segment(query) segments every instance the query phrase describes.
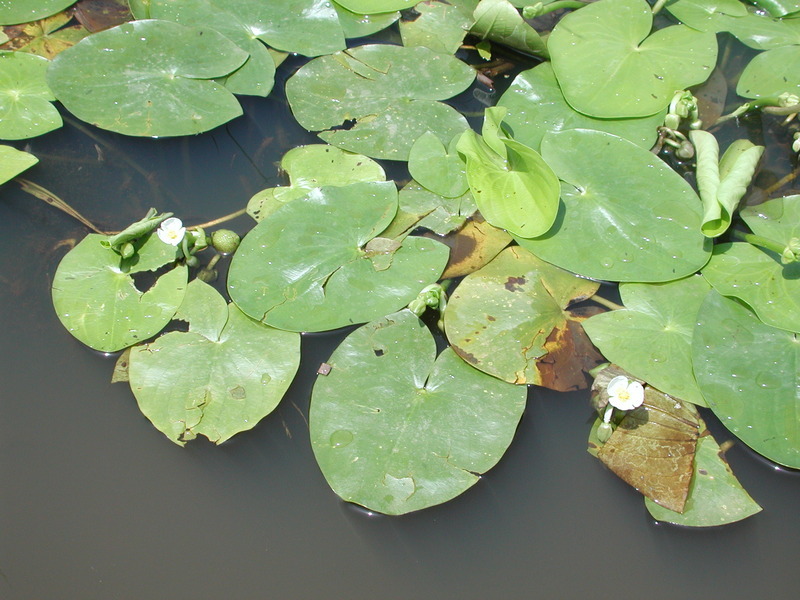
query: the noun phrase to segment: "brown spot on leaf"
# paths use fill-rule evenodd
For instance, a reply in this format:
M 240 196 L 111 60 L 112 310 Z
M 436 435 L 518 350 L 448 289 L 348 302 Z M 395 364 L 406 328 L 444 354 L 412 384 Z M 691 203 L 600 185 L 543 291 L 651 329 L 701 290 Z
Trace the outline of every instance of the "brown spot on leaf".
M 537 361 L 538 379 L 537 383 L 544 387 L 559 391 L 579 390 L 588 388 L 591 380 L 587 373 L 605 360 L 593 345 L 589 339 L 580 323 L 572 320 L 566 320 L 563 327 L 556 327 L 547 337 L 544 346 L 547 353 Z
M 508 290 L 512 292 L 523 291 L 523 286 L 528 280 L 524 277 L 515 277 L 513 276 L 508 278 L 504 286 Z
M 463 359 L 471 364 L 476 365 L 480 362 L 474 355 L 470 353 L 465 351 L 457 346 L 453 345 L 452 347 L 455 352 Z

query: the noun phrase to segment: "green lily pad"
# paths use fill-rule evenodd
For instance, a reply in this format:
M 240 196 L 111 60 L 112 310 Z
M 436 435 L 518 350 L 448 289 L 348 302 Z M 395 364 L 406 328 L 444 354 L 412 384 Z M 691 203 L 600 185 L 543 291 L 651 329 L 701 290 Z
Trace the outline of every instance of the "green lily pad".
M 456 148 L 460 136 L 453 137 L 447 148 L 433 132 L 426 132 L 414 142 L 410 150 L 408 167 L 411 175 L 419 184 L 438 195 L 451 198 L 463 196 L 469 189 L 466 174 L 466 165 L 459 155 Z
M 514 235 L 526 238 L 542 235 L 550 229 L 556 218 L 559 202 L 560 183 L 554 172 L 538 152 L 508 137 L 499 125 L 505 113 L 504 107 L 487 108 L 481 137 L 470 129 L 463 134 L 457 145 L 458 151 L 466 156 L 467 173 L 470 189 L 483 216 L 490 224 L 508 231 Z
M 522 248 L 512 246 L 502 251 L 487 265 L 466 277 L 453 292 L 444 314 L 445 330 L 450 344 L 457 354 L 474 367 L 510 383 L 539 385 L 563 391 L 588 387 L 586 373 L 603 360 L 594 350 L 577 322 L 582 316 L 567 310 L 568 305 L 594 295 L 599 284 L 576 276 L 540 260 Z
M 139 20 L 150 19 L 150 14 L 149 10 L 150 8 L 151 0 L 128 0 L 130 10 L 135 19 Z
M 601 0 L 565 16 L 552 31 L 548 41 L 554 71 L 566 99 L 575 110 L 598 118 L 643 117 L 655 114 L 668 106 L 674 92 L 704 82 L 716 65 L 717 47 L 715 34 L 699 32 L 682 25 L 666 27 L 650 35 L 652 24 L 652 10 L 645 0 Z
M 695 453 L 694 470 L 688 496 L 682 513 L 678 513 L 656 503 L 649 498 L 645 498 L 645 506 L 655 520 L 691 527 L 702 527 L 717 526 L 740 521 L 761 511 L 760 507 L 743 488 L 732 472 L 717 443 L 711 435 L 707 434 L 699 438 Z
M 50 102 L 56 99 L 44 79 L 49 63 L 47 59 L 27 53 L 17 52 L 0 52 L 0 139 L 15 140 L 39 136 L 62 126 L 62 120 L 57 110 Z
M 143 341 L 161 331 L 172 318 L 183 300 L 187 283 L 187 267 L 181 264 L 160 275 L 154 285 L 145 291 L 138 289 L 132 276 L 158 270 L 177 259 L 177 248 L 161 241 L 156 234 L 136 243 L 137 251 L 132 260 L 124 260 L 113 250 L 103 245 L 109 236 L 90 234 L 63 257 L 54 276 L 52 287 L 53 303 L 58 317 L 66 329 L 76 338 L 93 349 L 105 352 L 114 352 Z
M 422 288 L 438 280 L 447 262 L 448 248 L 436 241 L 418 237 L 406 237 L 399 248 L 387 250 L 375 239 L 392 220 L 397 210 L 397 192 L 393 182 L 355 183 L 345 187 L 324 187 L 313 190 L 304 197 L 291 201 L 264 219 L 245 236 L 231 263 L 228 280 L 229 294 L 243 312 L 272 326 L 293 331 L 322 331 L 368 321 L 398 310 L 414 299 Z
M 800 468 L 800 422 L 797 416 L 800 412 L 800 347 L 796 334 L 764 324 L 750 311 L 738 302 L 711 291 L 700 309 L 693 340 L 693 360 L 695 376 L 708 405 L 727 428 L 755 451 L 775 462 L 795 469 Z
M 468 219 L 476 213 L 477 207 L 473 198 L 469 191 L 458 197 L 447 197 L 434 193 L 412 180 L 399 191 L 399 208 L 393 220 L 380 236 L 391 238 L 402 238 L 418 227 L 427 229 L 440 236 L 444 236 L 459 229 L 464 226 Z
M 800 11 L 800 2 L 797 0 L 755 0 L 754 4 L 765 11 L 773 17 L 780 17 L 792 15 Z
M 514 6 L 507 0 L 481 0 L 473 12 L 475 21 L 470 28 L 470 33 L 503 45 L 528 53 L 534 54 L 544 58 L 549 58 L 547 46 L 536 30 L 528 24 Z
M 264 23 L 269 21 L 271 14 L 268 6 L 263 2 L 254 2 L 250 0 L 233 0 L 222 2 L 211 0 L 183 0 L 179 3 L 172 0 L 152 0 L 150 7 L 150 18 L 170 20 L 191 27 L 202 29 L 213 29 L 232 41 L 245 52 L 249 54 L 247 61 L 238 69 L 224 79 L 224 83 L 227 89 L 236 94 L 246 94 L 266 97 L 272 89 L 275 71 L 275 63 L 267 49 L 256 34 L 264 29 Z
M 248 57 L 247 53 L 213 29 L 194 29 L 170 21 L 146 20 L 128 23 L 92 35 L 57 56 L 48 70 L 47 80 L 56 97 L 77 117 L 105 129 L 134 136 L 173 136 L 194 134 L 209 130 L 243 113 L 232 93 L 210 79 L 227 75 L 241 66 Z
M 278 405 L 296 373 L 300 358 L 300 334 L 273 329 L 248 318 L 235 305 L 226 303 L 222 296 L 207 284 L 195 279 L 188 285 L 186 297 L 175 318 L 189 322 L 189 332 L 170 332 L 149 343 L 131 348 L 129 374 L 130 385 L 141 410 L 153 425 L 179 446 L 199 435 L 204 435 L 215 443 L 221 443 L 238 433 L 252 428 Z
M 252 67 L 245 64 L 246 74 L 237 73 L 236 77 L 251 86 L 256 83 L 259 73 L 268 67 L 265 49 L 257 39 L 280 51 L 315 56 L 332 53 L 345 48 L 345 40 L 337 12 L 329 2 L 319 2 L 315 0 L 182 0 L 178 3 L 171 0 L 152 0 L 150 8 L 150 18 L 159 19 L 164 18 L 202 29 L 216 29 L 251 55 Z M 262 73 L 267 87 L 271 87 L 275 64 L 271 70 Z M 269 90 L 259 90 L 258 95 L 266 96 Z
M 369 15 L 355 13 L 346 9 L 336 2 L 332 2 L 333 7 L 336 11 L 339 20 L 339 24 L 342 29 L 345 38 L 355 38 L 369 36 L 388 27 L 400 18 L 400 12 L 391 12 Z
M 474 20 L 472 13 L 473 8 L 472 4 L 477 5 L 477 0 L 470 0 L 470 2 L 461 2 L 457 4 L 453 4 L 446 2 L 419 2 L 415 7 L 415 11 L 421 14 L 413 20 L 401 20 L 399 24 L 403 45 L 408 47 L 413 46 L 424 46 L 434 51 L 447 54 L 453 54 L 460 48 L 467 33 Z
M 499 381 L 471 368 L 447 348 L 437 359 L 435 340 L 421 321 L 407 309 L 360 328 L 348 336 L 329 359 L 330 374 L 318 377 L 313 390 L 309 416 L 310 434 L 315 457 L 329 485 L 343 499 L 386 514 L 402 514 L 436 505 L 454 498 L 476 483 L 481 475 L 496 464 L 511 442 L 525 405 L 526 389 Z
M 624 138 L 649 151 L 657 139 L 657 128 L 663 124 L 666 109 L 644 118 L 622 119 L 595 119 L 576 111 L 566 102 L 553 72 L 551 63 L 545 62 L 518 75 L 512 84 L 498 101 L 498 106 L 504 106 L 508 111 L 504 122 L 511 130 L 516 140 L 538 151 L 543 137 L 546 133 L 578 128 L 604 131 Z
M 31 154 L 5 145 L 0 145 L 0 185 L 12 179 L 38 162 L 37 158 Z
M 688 183 L 651 153 L 621 138 L 602 132 L 586 130 L 569 130 L 546 135 L 542 143 L 542 155 L 563 182 L 570 185 L 562 185 L 561 204 L 555 225 L 546 235 L 532 239 L 517 238 L 518 243 L 542 259 L 579 274 L 602 280 L 641 282 L 669 281 L 693 274 L 706 263 L 710 255 L 710 243 L 700 232 L 701 202 Z
M 57 13 L 68 7 L 76 1 L 74 0 L 2 0 L 0 3 L 0 25 L 13 25 L 21 23 L 25 23 L 47 17 Z
M 384 13 L 402 10 L 414 6 L 420 0 L 336 0 L 336 3 L 348 10 L 355 13 L 368 15 L 373 14 Z
M 312 60 L 300 69 L 287 81 L 286 92 L 292 111 L 302 127 L 317 133 L 325 141 L 341 148 L 376 158 L 407 160 L 414 141 L 427 131 L 433 132 L 444 144 L 469 127 L 459 111 L 440 102 L 466 89 L 474 79 L 475 71 L 455 57 L 434 52 L 424 47 L 408 48 L 390 45 L 365 45 Z
M 707 406 L 692 374 L 692 338 L 697 312 L 710 288 L 701 276 L 692 276 L 678 281 L 655 284 L 633 283 L 621 284 L 619 289 L 625 308 L 596 315 L 582 324 L 591 339 L 607 359 L 631 374 L 668 394 L 700 406 Z
M 748 13 L 746 6 L 738 0 L 675 0 L 664 7 L 669 12 L 684 24 L 700 31 L 717 33 L 725 30 L 730 21 L 738 18 L 745 17 Z
M 721 294 L 738 298 L 748 304 L 763 322 L 774 327 L 800 333 L 800 262 L 782 265 L 778 255 L 744 242 L 715 244 L 712 258 L 702 271 L 708 282 Z
M 304 196 L 313 188 L 324 186 L 345 186 L 352 183 L 385 180 L 384 170 L 379 164 L 365 156 L 348 152 L 332 146 L 317 144 L 296 147 L 288 151 L 281 160 L 281 170 L 287 172 L 291 185 L 265 189 L 254 195 L 247 204 L 247 211 L 256 221 L 260 221 L 289 201 Z
M 791 45 L 768 50 L 755 56 L 741 73 L 736 90 L 739 95 L 746 98 L 773 97 L 786 93 L 800 95 L 800 45 Z

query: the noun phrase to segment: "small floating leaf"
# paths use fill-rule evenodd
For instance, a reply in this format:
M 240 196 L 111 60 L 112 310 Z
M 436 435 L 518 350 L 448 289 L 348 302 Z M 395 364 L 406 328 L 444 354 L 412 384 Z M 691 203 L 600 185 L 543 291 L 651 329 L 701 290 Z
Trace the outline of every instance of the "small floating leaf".
M 727 428 L 755 451 L 780 464 L 796 469 L 800 468 L 800 395 L 800 347 L 797 334 L 765 325 L 750 311 L 740 303 L 711 290 L 700 309 L 693 341 L 693 364 L 697 382 L 709 406 Z
M 455 4 L 444 2 L 419 2 L 413 10 L 421 14 L 413 20 L 400 20 L 399 25 L 403 45 L 408 47 L 413 46 L 424 46 L 434 51 L 453 55 L 460 47 L 473 21 L 471 4 L 477 5 L 477 0 Z
M 448 248 L 433 240 L 417 237 L 406 237 L 398 249 L 379 257 L 366 249 L 367 244 L 381 233 L 392 220 L 397 210 L 397 192 L 393 182 L 371 182 L 314 189 L 305 196 L 289 202 L 263 220 L 245 236 L 231 263 L 228 281 L 229 295 L 245 313 L 272 326 L 293 331 L 320 331 L 368 321 L 397 310 L 414 299 L 422 288 L 438 279 L 447 262 Z
M 621 284 L 619 289 L 625 308 L 596 315 L 583 323 L 584 328 L 593 342 L 608 360 L 635 376 L 666 393 L 701 406 L 707 406 L 696 384 L 692 370 L 692 337 L 698 311 L 710 287 L 701 276 L 692 276 L 678 281 L 655 284 L 633 283 Z
M 300 357 L 300 335 L 271 328 L 248 318 L 232 304 L 227 305 L 221 295 L 200 280 L 196 279 L 189 284 L 185 299 L 176 318 L 189 321 L 189 332 L 169 332 L 151 343 L 131 348 L 129 372 L 130 386 L 143 413 L 171 440 L 180 445 L 200 434 L 217 443 L 221 443 L 237 433 L 250 429 L 277 406 L 297 371 Z
M 75 0 L 4 0 L 0 5 L 0 25 L 12 25 L 21 23 L 25 23 L 50 16 L 59 12 L 66 8 L 75 2 Z
M 706 263 L 710 254 L 710 242 L 700 233 L 701 202 L 689 184 L 679 175 L 651 153 L 626 140 L 603 132 L 586 130 L 568 130 L 546 135 L 542 143 L 542 155 L 562 181 L 561 207 L 552 230 L 543 236 L 531 239 L 517 238 L 518 243 L 546 261 L 588 277 L 604 280 L 643 282 L 669 281 L 693 274 Z
M 0 145 L 0 184 L 7 182 L 15 177 L 38 162 L 37 158 L 31 154 L 16 149 L 10 146 Z
M 650 35 L 653 17 L 651 7 L 643 0 L 600 0 L 565 16 L 552 31 L 548 41 L 554 71 L 565 97 L 572 107 L 585 114 L 600 118 L 643 117 L 657 113 L 667 107 L 675 91 L 701 83 L 709 76 L 716 62 L 717 45 L 714 33 L 703 33 L 682 25 L 666 27 Z
M 0 122 L 0 139 L 12 140 L 23 139 L 38 136 L 60 127 L 62 120 L 57 110 L 50 102 L 56 99 L 45 81 L 45 74 L 49 64 L 48 59 L 22 52 L 0 52 Z
M 91 233 L 66 255 L 60 263 L 53 279 L 52 291 L 55 310 L 64 327 L 79 340 L 94 349 L 105 352 L 114 352 L 147 339 L 159 332 L 170 321 L 183 300 L 187 282 L 187 269 L 185 265 L 178 265 L 159 276 L 153 285 L 146 291 L 138 290 L 132 276 L 161 268 L 176 260 L 176 247 L 164 243 L 155 235 L 151 235 L 141 242 L 137 242 L 138 250 L 131 263 L 124 268 L 120 255 L 101 243 L 108 240 L 107 236 Z
M 47 81 L 58 99 L 76 116 L 99 127 L 120 133 L 139 136 L 173 136 L 194 134 L 209 130 L 240 115 L 242 111 L 234 96 L 222 86 L 210 79 L 227 75 L 242 65 L 248 57 L 247 53 L 213 29 L 194 29 L 170 21 L 146 20 L 128 23 L 90 36 L 57 56 L 48 71 Z
M 312 447 L 318 463 L 331 488 L 343 499 L 386 514 L 402 514 L 439 504 L 455 497 L 476 483 L 481 475 L 497 463 L 511 442 L 525 405 L 526 389 L 494 379 L 472 368 L 447 349 L 437 358 L 435 341 L 423 323 L 407 309 L 368 324 L 348 336 L 328 361 L 332 368 L 327 376 L 318 378 L 313 389 L 309 418 Z
M 316 144 L 296 147 L 288 151 L 281 160 L 281 169 L 289 175 L 290 185 L 265 189 L 254 195 L 247 204 L 247 213 L 259 222 L 287 202 L 305 195 L 313 188 L 325 186 L 345 186 L 352 183 L 385 180 L 384 170 L 379 164 L 365 156 L 348 152 L 329 145 Z
M 776 97 L 784 93 L 800 95 L 800 45 L 790 45 L 772 49 L 757 54 L 743 70 L 737 84 L 736 93 L 745 98 Z
M 314 59 L 302 67 L 286 83 L 286 94 L 294 115 L 302 127 L 317 132 L 322 139 L 341 148 L 376 158 L 407 160 L 413 142 L 427 131 L 431 131 L 445 144 L 468 127 L 466 120 L 458 111 L 440 102 L 466 89 L 475 78 L 475 71 L 454 56 L 437 53 L 423 47 L 408 48 L 389 45 L 365 45 Z
M 410 150 L 408 165 L 410 174 L 419 184 L 438 195 L 451 198 L 463 196 L 469 189 L 466 174 L 466 166 L 456 150 L 459 136 L 454 137 L 447 148 L 433 132 L 426 132 L 415 141 Z

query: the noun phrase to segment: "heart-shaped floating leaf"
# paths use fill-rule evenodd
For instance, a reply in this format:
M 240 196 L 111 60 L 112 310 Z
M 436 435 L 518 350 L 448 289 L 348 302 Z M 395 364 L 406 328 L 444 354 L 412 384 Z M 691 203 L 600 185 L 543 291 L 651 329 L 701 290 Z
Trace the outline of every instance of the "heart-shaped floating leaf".
M 281 160 L 281 168 L 289 177 L 291 185 L 265 189 L 254 195 L 247 204 L 247 213 L 259 222 L 287 202 L 305 195 L 313 188 L 325 186 L 345 186 L 352 183 L 385 180 L 384 170 L 379 164 L 365 156 L 351 153 L 329 145 L 313 144 L 294 148 L 288 151 Z
M 487 265 L 466 277 L 452 294 L 445 311 L 445 327 L 448 339 L 454 350 L 466 361 L 482 371 L 511 383 L 540 385 L 562 391 L 586 388 L 588 384 L 586 373 L 602 361 L 602 357 L 594 351 L 578 322 L 584 316 L 565 310 L 570 303 L 582 300 L 594 294 L 600 284 L 573 275 L 538 259 L 522 248 L 512 247 L 504 250 Z
M 227 75 L 242 65 L 248 57 L 247 53 L 214 29 L 194 29 L 170 21 L 146 20 L 128 23 L 90 36 L 56 56 L 48 71 L 47 81 L 57 98 L 76 116 L 99 127 L 120 133 L 139 136 L 173 136 L 194 134 L 209 130 L 240 115 L 243 111 L 234 97 L 226 88 L 210 79 Z
M 359 14 L 369 15 L 396 11 L 409 8 L 416 4 L 420 0 L 338 0 L 335 2 L 350 11 Z
M 701 406 L 706 405 L 692 374 L 692 338 L 697 312 L 710 288 L 701 276 L 692 276 L 678 281 L 656 284 L 625 283 L 620 285 L 620 292 L 625 308 L 596 315 L 582 324 L 591 339 L 607 359 L 633 375 L 666 393 Z
M 657 128 L 663 124 L 666 111 L 662 110 L 651 116 L 641 118 L 619 119 L 595 119 L 574 110 L 566 101 L 555 77 L 551 63 L 545 62 L 518 75 L 510 87 L 500 98 L 497 105 L 506 107 L 508 111 L 505 122 L 510 128 L 516 140 L 539 151 L 542 138 L 546 133 L 579 128 L 603 131 L 620 136 L 646 149 L 650 149 L 657 139 Z
M 367 15 L 355 13 L 346 9 L 336 2 L 333 2 L 333 8 L 336 10 L 341 28 L 345 37 L 349 39 L 369 36 L 388 27 L 400 18 L 400 13 L 396 11 L 371 15 Z
M 50 102 L 56 99 L 44 79 L 49 63 L 47 59 L 22 52 L 0 52 L 0 118 L 0 139 L 16 140 L 29 138 L 44 134 L 61 126 L 62 120 L 57 110 Z
M 338 15 L 330 3 L 323 3 L 312 0 L 182 0 L 178 3 L 171 0 L 152 0 L 150 8 L 150 17 L 158 19 L 164 18 L 201 29 L 212 28 L 223 34 L 252 56 L 247 62 L 232 78 L 236 84 L 248 84 L 248 89 L 256 84 L 259 76 L 264 80 L 262 88 L 248 92 L 240 92 L 225 83 L 235 93 L 254 93 L 265 97 L 271 88 L 274 74 L 274 63 L 259 40 L 278 50 L 312 56 L 332 53 L 345 47 L 345 42 Z
M 481 137 L 472 130 L 465 131 L 457 145 L 458 151 L 466 156 L 467 167 L 466 171 L 470 189 L 483 217 L 491 224 L 517 236 L 528 238 L 545 234 L 552 226 L 557 214 L 559 203 L 560 184 L 554 172 L 538 152 L 508 137 L 501 129 L 500 123 L 505 113 L 505 108 L 496 107 L 487 109 Z
M 800 364 L 800 345 L 797 334 L 765 325 L 751 312 L 738 302 L 711 291 L 700 309 L 693 340 L 693 364 L 697 382 L 709 406 L 728 429 L 757 452 L 778 463 L 795 469 L 800 468 Z
M 38 162 L 38 159 L 33 155 L 6 145 L 0 145 L 0 184 L 7 182 Z
M 717 237 L 726 231 L 730 225 L 732 217 L 752 178 L 759 160 L 764 150 L 764 146 L 757 146 L 745 139 L 732 142 L 720 161 L 719 156 L 719 147 L 714 135 L 706 131 L 696 130 L 690 132 L 690 138 L 696 150 L 697 160 L 697 181 L 701 199 L 704 206 L 703 222 L 701 228 L 703 234 L 709 237 Z
M 318 378 L 313 390 L 309 416 L 310 437 L 317 461 L 331 488 L 343 499 L 386 514 L 401 514 L 439 504 L 455 497 L 476 483 L 481 475 L 497 463 L 511 442 L 525 405 L 526 389 L 499 381 L 471 368 L 447 348 L 437 359 L 435 341 L 423 323 L 407 309 L 360 328 L 348 336 L 329 359 L 330 374 Z
M 542 156 L 566 185 L 562 185 L 561 204 L 556 222 L 547 235 L 532 239 L 517 238 L 518 243 L 546 261 L 579 274 L 598 279 L 620 281 L 653 282 L 674 280 L 694 273 L 706 263 L 710 254 L 710 242 L 700 233 L 701 202 L 688 183 L 653 154 L 626 140 L 603 132 L 584 130 L 569 130 L 546 135 L 542 143 Z
M 454 137 L 447 148 L 433 132 L 426 132 L 414 142 L 410 150 L 408 165 L 410 174 L 419 184 L 438 195 L 450 198 L 463 196 L 469 188 L 466 176 L 466 166 L 456 150 L 459 136 Z
M 785 93 L 800 95 L 800 45 L 791 45 L 772 49 L 757 54 L 743 70 L 738 82 L 736 92 L 741 96 L 746 98 L 775 97 Z
M 115 251 L 101 244 L 109 237 L 97 234 L 90 234 L 63 257 L 54 276 L 52 287 L 53 302 L 57 315 L 67 330 L 80 341 L 94 349 L 105 352 L 113 352 L 145 340 L 159 332 L 170 321 L 183 300 L 187 282 L 187 269 L 185 265 L 178 265 L 160 276 L 146 292 L 138 290 L 133 276 L 157 270 L 176 260 L 176 248 L 161 241 L 155 234 L 135 244 L 138 248 L 132 259 L 123 260 Z
M 0 25 L 11 25 L 28 22 L 47 17 L 61 11 L 74 3 L 75 0 L 5 0 L 0 3 Z
M 683 512 L 679 513 L 659 505 L 649 498 L 645 497 L 645 505 L 652 516 L 657 520 L 685 526 L 698 527 L 718 526 L 742 520 L 759 512 L 761 508 L 742 487 L 738 480 L 733 474 L 716 441 L 706 430 L 697 443 L 692 481 Z
M 469 3 L 452 4 L 444 2 L 419 2 L 414 9 L 420 15 L 412 20 L 400 20 L 399 25 L 403 46 L 424 46 L 434 51 L 453 55 L 460 47 L 467 32 L 474 21 Z M 477 4 L 477 0 L 473 0 L 473 4 Z
M 601 0 L 565 16 L 552 31 L 548 41 L 554 71 L 565 97 L 572 107 L 585 114 L 601 118 L 642 117 L 655 114 L 667 106 L 676 91 L 704 82 L 716 64 L 717 46 L 714 34 L 699 32 L 682 25 L 667 27 L 650 35 L 652 24 L 652 10 L 644 0 Z
M 190 322 L 189 332 L 170 332 L 147 344 L 134 347 L 130 353 L 129 378 L 131 388 L 143 413 L 172 441 L 180 445 L 203 434 L 215 443 L 221 443 L 239 432 L 251 429 L 277 406 L 296 373 L 300 358 L 300 334 L 273 329 L 250 319 L 231 303 L 227 305 L 221 295 L 210 286 L 197 279 L 189 283 L 185 299 L 175 318 Z
M 243 65 L 224 80 L 226 88 L 233 93 L 254 95 L 266 97 L 272 89 L 275 71 L 275 62 L 267 49 L 254 34 L 263 30 L 270 17 L 269 7 L 263 3 L 255 3 L 250 0 L 229 0 L 223 3 L 212 0 L 184 0 L 177 2 L 170 0 L 152 0 L 150 4 L 150 16 L 155 19 L 163 19 L 202 29 L 213 29 L 232 41 L 250 56 Z
M 794 263 L 783 265 L 777 253 L 755 247 L 745 243 L 717 244 L 711 260 L 703 270 L 703 275 L 723 295 L 736 297 L 746 302 L 765 324 L 800 333 L 800 264 Z M 800 195 L 768 200 L 761 204 L 743 209 L 740 214 L 754 233 L 780 244 L 788 245 L 793 238 L 800 238 Z
M 606 443 L 593 448 L 594 441 L 590 437 L 590 451 L 616 474 L 639 492 L 672 511 L 683 512 L 689 492 L 698 437 L 703 424 L 695 407 L 689 403 L 685 403 L 646 385 L 643 404 L 638 408 L 627 412 Z M 617 375 L 626 373 L 613 365 L 599 373 L 592 387 L 592 394 L 603 394 L 612 378 Z
M 544 41 L 535 30 L 522 17 L 515 7 L 507 0 L 481 0 L 473 14 L 475 21 L 470 28 L 471 33 L 485 39 L 525 52 L 535 54 L 544 58 L 550 57 Z
M 800 263 L 781 265 L 778 255 L 744 242 L 715 244 L 712 258 L 702 271 L 703 277 L 721 294 L 738 298 L 748 304 L 765 324 L 800 333 Z
M 446 144 L 456 135 L 468 128 L 466 120 L 455 109 L 440 102 L 466 89 L 474 79 L 475 71 L 453 56 L 441 54 L 422 47 L 408 48 L 390 45 L 365 45 L 312 60 L 287 81 L 286 94 L 296 119 L 306 129 L 318 132 L 322 139 L 341 148 L 376 158 L 407 160 L 413 142 L 428 130 L 434 133 Z
M 372 241 L 389 224 L 397 211 L 397 192 L 393 182 L 371 182 L 339 187 L 325 187 L 312 190 L 307 196 L 289 202 L 263 220 L 244 238 L 231 263 L 228 281 L 229 295 L 245 313 L 272 326 L 293 331 L 320 331 L 368 321 L 397 310 L 412 301 L 424 286 L 436 282 L 446 265 L 448 248 L 435 241 L 418 237 L 406 237 L 399 248 L 388 250 Z
M 746 6 L 737 0 L 674 0 L 666 9 L 684 24 L 700 31 L 715 32 L 726 31 L 729 23 L 733 20 L 744 17 L 748 14 Z

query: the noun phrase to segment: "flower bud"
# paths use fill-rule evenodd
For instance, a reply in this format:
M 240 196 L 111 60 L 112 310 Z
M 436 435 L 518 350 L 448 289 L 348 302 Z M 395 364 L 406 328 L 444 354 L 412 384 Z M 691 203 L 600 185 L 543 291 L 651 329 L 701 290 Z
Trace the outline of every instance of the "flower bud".
M 221 229 L 213 232 L 211 239 L 213 247 L 219 252 L 225 254 L 229 254 L 235 252 L 239 245 L 241 240 L 240 236 L 231 230 Z

